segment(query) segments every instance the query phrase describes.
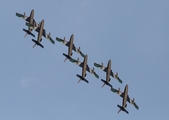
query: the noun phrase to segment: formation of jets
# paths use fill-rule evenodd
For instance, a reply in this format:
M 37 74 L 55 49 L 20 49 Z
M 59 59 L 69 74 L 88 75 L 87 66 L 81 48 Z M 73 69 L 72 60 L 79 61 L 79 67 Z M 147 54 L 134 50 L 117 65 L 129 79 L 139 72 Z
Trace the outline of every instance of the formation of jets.
M 72 51 L 73 50 L 78 53 L 84 58 L 86 56 L 80 51 L 80 47 L 78 48 L 77 49 L 73 43 L 74 41 L 74 35 L 72 34 L 68 43 L 65 39 L 65 36 L 64 38 L 64 39 L 63 39 L 56 37 L 56 39 L 57 41 L 62 43 L 68 47 L 68 52 L 67 56 L 64 52 L 63 55 L 67 58 L 63 61 L 65 62 L 68 58 L 69 60 L 73 54 Z
M 88 66 L 87 61 L 88 63 L 88 55 L 81 52 L 80 47 L 76 47 L 74 44 L 74 35 L 72 34 L 69 41 L 66 41 L 65 36 L 63 39 L 58 37 L 56 37 L 56 41 L 60 42 L 66 46 L 68 47 L 68 52 L 67 54 L 63 53 L 63 57 L 64 55 L 65 57 L 64 63 L 67 59 L 71 62 L 81 67 L 82 68 L 82 72 L 81 75 L 77 74 L 76 76 L 79 78 L 78 83 L 82 80 L 83 81 L 87 83 L 89 83 L 89 82 L 86 78 L 86 71 L 90 73 L 96 77 L 98 79 L 99 79 L 99 75 L 94 71 L 94 66 L 92 69 Z M 119 108 L 120 108 L 118 112 L 123 111 L 128 114 L 130 114 L 129 113 L 126 108 L 127 106 L 127 102 L 131 104 L 137 109 L 139 109 L 138 105 L 135 102 L 134 98 L 132 99 L 129 97 L 128 92 L 128 83 L 125 87 L 123 92 L 120 91 L 120 87 L 119 89 L 112 88 L 114 87 L 110 84 L 111 77 L 112 77 L 122 84 L 123 81 L 119 78 L 118 73 L 114 74 L 111 67 L 111 60 L 109 60 L 106 68 L 103 64 L 94 63 L 94 65 L 96 68 L 100 68 L 102 70 L 106 73 L 106 80 L 102 79 L 101 80 L 103 83 L 102 88 L 106 85 L 110 87 L 111 92 L 115 93 L 121 97 L 122 97 L 122 106 L 118 105 L 116 106 Z M 36 37 L 35 36 L 32 32 L 34 29 L 38 34 L 37 40 L 33 39 L 32 40 L 35 44 L 33 45 L 33 49 L 36 45 L 42 47 L 40 48 L 44 48 L 45 47 L 41 44 L 42 40 L 42 36 L 49 40 L 52 44 L 55 44 L 55 41 L 51 38 L 50 34 L 51 33 L 47 34 L 45 29 L 44 28 L 44 18 L 39 24 L 35 21 L 34 16 L 34 10 L 32 9 L 30 16 L 26 16 L 25 11 L 24 14 L 16 13 L 16 16 L 25 20 L 26 21 L 25 25 L 29 28 L 27 29 L 23 29 L 24 33 L 25 31 L 26 33 L 24 37 L 26 37 L 26 35 L 31 35 L 32 37 Z M 71 51 L 73 51 L 79 54 L 84 59 L 83 62 L 80 62 L 78 57 L 76 61 L 76 59 L 72 58 L 73 52 Z
M 42 40 L 42 36 L 43 36 L 47 39 L 53 44 L 55 44 L 55 41 L 50 37 L 50 33 L 48 34 L 47 34 L 45 29 L 44 28 L 44 20 L 41 21 L 39 25 L 34 19 L 34 10 L 32 10 L 30 14 L 30 16 L 26 16 L 25 11 L 24 14 L 16 13 L 16 16 L 25 20 L 27 22 L 25 23 L 28 28 L 28 30 L 24 29 L 22 30 L 27 33 L 26 34 L 24 37 L 26 37 L 27 34 L 32 36 L 35 37 L 35 36 L 32 32 L 32 30 L 36 30 L 34 31 L 38 32 L 38 36 L 37 40 L 32 39 L 33 42 L 35 43 L 33 47 L 35 47 L 37 45 L 43 48 L 45 47 L 40 43 Z

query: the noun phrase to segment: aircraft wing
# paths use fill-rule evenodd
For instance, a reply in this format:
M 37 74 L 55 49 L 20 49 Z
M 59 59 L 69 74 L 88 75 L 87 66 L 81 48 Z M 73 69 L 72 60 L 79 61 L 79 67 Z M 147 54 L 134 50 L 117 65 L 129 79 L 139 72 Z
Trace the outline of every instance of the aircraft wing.
M 94 75 L 97 79 L 99 79 L 99 75 L 94 71 L 94 67 L 93 69 L 90 69 L 90 73 Z
M 129 96 L 128 94 L 127 96 L 127 101 L 131 104 L 137 109 L 139 109 L 139 106 L 134 102 L 133 101 Z M 121 97 L 123 98 L 124 97 L 124 93 L 120 91 L 119 91 L 116 89 L 112 87 L 111 90 L 113 92 L 117 94 Z
M 111 69 L 110 74 L 114 79 L 114 74 L 112 70 Z
M 85 55 L 85 54 L 81 52 L 83 51 L 80 50 L 80 46 L 78 49 L 77 47 L 75 51 L 80 54 L 84 59 Z
M 74 44 L 73 43 L 72 50 L 74 50 L 76 53 L 76 48 Z M 70 41 L 65 44 L 68 48 L 70 46 Z
M 25 20 L 28 21 L 30 20 L 30 17 L 25 16 L 22 14 L 16 12 L 16 16 Z
M 94 63 L 94 66 L 101 69 L 102 70 L 106 72 L 106 67 L 97 63 Z
M 81 62 L 78 60 L 74 59 L 70 57 L 69 60 L 71 62 L 80 66 Z
M 66 41 L 65 38 L 63 39 L 56 37 L 56 39 L 57 41 L 62 43 L 63 44 L 68 47 L 70 46 L 70 41 Z M 78 50 L 73 43 L 72 49 L 76 52 L 78 53 Z M 85 56 L 83 53 L 79 53 L 82 57 L 82 55 Z
M 80 62 L 80 61 L 72 58 L 68 59 L 73 63 L 74 63 L 81 67 L 82 69 L 84 65 L 84 62 Z M 86 70 L 89 72 L 90 72 L 90 69 L 87 64 Z
M 115 77 L 115 79 L 117 79 L 122 85 L 122 81 L 119 77 Z
M 109 71 L 108 70 L 107 67 L 104 66 L 97 63 L 94 63 L 94 66 L 98 68 L 99 68 L 105 72 Z M 114 76 L 114 74 L 111 69 L 110 74 L 113 78 Z
M 16 13 L 16 16 L 23 19 L 28 22 L 30 21 L 30 15 L 29 17 L 19 13 Z M 38 26 L 38 22 L 37 24 L 36 22 L 33 18 L 33 24 L 34 22 L 36 26 Z M 29 26 L 28 25 L 28 27 L 29 27 Z
M 43 34 L 47 36 L 46 37 L 52 44 L 55 44 L 55 41 L 50 37 L 50 33 L 48 34 L 47 33 Z M 44 37 L 45 37 L 45 36 L 44 36 Z
M 65 45 L 67 42 L 65 39 L 63 39 L 56 37 L 56 39 L 59 43 L 60 42 Z
M 66 46 L 69 47 L 70 45 L 70 40 L 69 42 L 64 39 L 66 38 L 62 39 L 57 37 L 56 38 L 57 41 L 62 43 Z M 76 48 L 73 43 L 72 49 L 76 52 Z

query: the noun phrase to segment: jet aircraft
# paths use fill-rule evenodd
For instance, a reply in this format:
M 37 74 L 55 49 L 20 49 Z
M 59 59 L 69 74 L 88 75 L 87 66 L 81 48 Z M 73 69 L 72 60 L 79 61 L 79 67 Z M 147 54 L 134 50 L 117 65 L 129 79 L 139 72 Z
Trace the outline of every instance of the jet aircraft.
M 50 37 L 50 33 L 48 34 L 47 34 L 45 29 L 44 28 L 44 19 L 43 19 L 38 27 L 36 27 L 32 25 L 27 22 L 26 25 L 30 28 L 34 29 L 37 33 L 38 31 L 38 40 L 35 42 L 36 41 L 32 39 L 32 42 L 33 40 L 36 44 L 38 42 L 37 46 L 38 45 L 41 46 L 43 48 L 45 47 L 41 44 L 39 44 L 42 40 L 42 36 L 43 36 L 49 40 L 50 40 L 50 42 L 54 44 L 55 43 L 53 39 Z M 35 46 L 34 44 L 33 48 Z M 40 38 L 39 39 L 39 37 L 40 37 Z
M 25 38 L 28 33 L 30 35 L 34 37 L 36 36 L 32 33 L 32 29 L 33 30 L 37 31 L 35 30 L 40 27 L 40 23 L 39 25 L 34 19 L 34 9 L 32 9 L 32 10 L 29 17 L 27 17 L 25 11 L 23 15 L 19 13 L 16 13 L 16 16 L 25 20 L 26 22 L 27 20 L 26 25 L 27 27 L 28 25 L 28 30 L 24 29 L 22 30 L 26 32 L 26 35 L 24 36 Z M 42 35 L 46 38 L 53 44 L 56 42 L 50 37 L 50 32 L 48 35 L 45 30 L 42 31 L 44 31 Z
M 128 102 L 134 106 L 138 111 L 139 107 L 135 102 L 135 99 L 133 97 L 133 101 L 129 96 L 128 94 L 127 97 L 128 98 L 126 98 Z M 123 98 L 125 95 L 125 93 L 120 91 L 120 87 L 118 90 L 112 87 L 111 90 L 113 92 L 117 94 L 121 97 Z M 128 84 L 127 86 L 127 91 L 128 89 Z
M 37 41 L 33 39 L 31 40 L 35 43 L 33 47 L 33 48 L 37 45 L 43 48 L 45 47 L 40 43 L 42 40 L 42 34 L 44 34 L 44 32 L 45 32 L 43 28 L 44 28 L 44 19 L 43 19 L 40 24 L 39 27 L 38 27 L 34 30 L 38 32 L 38 36 Z
M 106 80 L 101 79 L 101 80 L 104 84 L 102 86 L 103 89 L 104 85 L 107 85 L 111 87 L 113 86 L 109 83 L 111 79 L 110 76 L 111 73 L 113 76 L 113 73 L 111 69 L 111 60 L 109 60 L 107 65 L 106 76 Z
M 63 61 L 65 62 L 68 58 L 69 60 L 73 54 L 72 51 L 73 50 L 78 53 L 84 58 L 86 56 L 81 52 L 80 47 L 78 48 L 76 48 L 73 42 L 74 42 L 74 37 L 73 33 L 70 37 L 70 40 L 67 42 L 65 39 L 65 36 L 64 39 L 63 39 L 56 37 L 56 39 L 57 41 L 62 43 L 68 47 L 68 54 L 63 53 L 63 55 L 67 58 Z
M 111 76 L 116 79 L 122 84 L 122 80 L 119 78 L 117 72 L 114 76 L 114 74 L 111 68 L 111 60 L 109 60 L 106 68 L 105 66 L 104 68 L 103 63 L 101 65 L 97 63 L 94 63 L 94 66 L 98 68 L 99 68 L 105 72 L 106 72 L 106 81 L 104 80 L 102 80 L 103 82 L 111 87 L 110 83 L 109 85 L 110 80 L 110 76 Z M 108 77 L 108 78 L 107 79 L 107 77 Z M 103 86 L 104 86 L 104 85 L 103 84 Z
M 116 106 L 120 108 L 118 112 L 118 114 L 121 110 L 127 113 L 128 114 L 130 113 L 126 110 L 127 104 L 126 104 L 128 93 L 128 85 L 126 85 L 123 93 L 124 95 L 123 94 L 123 99 L 122 106 L 118 105 Z
M 25 15 L 27 14 L 24 12 L 24 14 L 16 13 L 16 16 L 23 19 L 28 22 L 28 23 L 37 27 L 39 25 L 35 22 L 34 17 L 34 9 L 32 9 L 29 17 Z M 32 28 L 28 28 L 28 30 L 24 29 L 23 28 L 24 33 L 25 31 L 26 33 L 24 37 L 26 37 L 27 34 L 31 35 L 31 36 L 35 37 L 35 36 L 32 32 L 33 29 Z
M 88 83 L 89 83 L 87 79 L 85 78 L 87 74 L 86 75 L 86 71 L 87 71 L 92 74 L 98 79 L 99 79 L 99 77 L 94 71 L 94 67 L 93 69 L 89 68 L 89 66 L 87 64 L 88 57 L 87 54 L 84 58 L 84 61 L 82 62 L 79 61 L 79 58 L 76 60 L 72 58 L 69 58 L 69 59 L 71 62 L 76 64 L 82 68 L 82 75 L 77 75 L 79 74 L 75 75 L 80 78 L 78 82 L 78 83 L 82 80 Z

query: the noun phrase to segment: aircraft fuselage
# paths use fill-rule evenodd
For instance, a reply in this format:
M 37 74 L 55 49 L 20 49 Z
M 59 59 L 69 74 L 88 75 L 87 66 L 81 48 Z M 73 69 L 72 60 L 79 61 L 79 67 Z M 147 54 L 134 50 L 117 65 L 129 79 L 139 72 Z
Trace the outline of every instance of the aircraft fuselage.
M 30 14 L 30 18 L 29 22 L 32 26 L 33 25 L 34 15 L 34 10 L 33 8 Z
M 42 37 L 42 36 L 44 25 L 44 19 L 43 19 L 40 24 L 40 28 L 38 29 L 40 29 L 38 35 L 38 39 L 37 40 L 40 44 Z
M 127 107 L 126 106 L 126 104 L 128 93 L 128 83 L 125 87 L 124 91 L 123 104 L 123 108 Z
M 107 66 L 106 81 L 108 81 L 106 82 L 110 81 L 110 77 L 111 67 L 111 60 L 109 60 Z
M 123 99 L 122 106 L 118 105 L 116 106 L 120 108 L 118 112 L 118 114 L 121 110 L 127 113 L 128 114 L 130 113 L 126 110 L 127 104 L 126 104 L 128 93 L 128 83 L 125 87 L 124 91 L 123 95 L 124 93 Z
M 88 57 L 87 54 L 84 59 L 84 63 L 82 69 L 82 77 L 85 77 L 86 75 L 86 70 Z
M 72 50 L 74 38 L 74 37 L 73 33 L 70 38 L 70 42 L 68 52 L 68 56 L 72 56 Z

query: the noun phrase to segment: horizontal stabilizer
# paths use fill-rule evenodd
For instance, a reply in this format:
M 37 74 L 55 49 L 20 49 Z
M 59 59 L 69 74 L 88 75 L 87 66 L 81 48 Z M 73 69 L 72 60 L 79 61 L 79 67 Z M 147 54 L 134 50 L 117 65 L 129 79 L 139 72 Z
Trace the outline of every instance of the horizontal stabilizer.
M 65 62 L 68 58 L 71 62 L 70 58 L 71 60 L 72 58 L 70 56 L 64 53 L 62 54 L 67 58 L 63 61 Z
M 106 81 L 102 79 L 100 80 L 106 84 Z
M 35 40 L 33 39 L 32 39 L 33 42 L 37 44 L 39 43 Z
M 119 105 L 116 106 L 120 108 L 118 112 L 118 114 L 121 110 L 127 113 L 128 115 L 129 113 L 126 109 Z
M 72 58 L 68 55 L 64 53 L 62 54 L 68 59 Z
M 108 82 L 105 80 L 101 79 L 102 82 L 105 82 L 103 83 L 111 87 L 112 89 L 112 85 Z
M 36 36 L 28 30 L 24 29 L 22 30 L 24 31 L 28 34 L 34 37 Z
M 80 78 L 80 80 L 82 80 L 86 82 L 87 83 L 89 83 L 88 80 L 85 80 L 87 79 L 77 74 L 76 76 Z
M 40 43 L 37 41 L 33 39 L 31 40 L 37 45 L 43 48 L 45 47 Z
M 122 106 L 118 105 L 116 106 L 119 107 L 121 110 L 122 108 Z

